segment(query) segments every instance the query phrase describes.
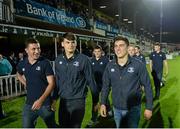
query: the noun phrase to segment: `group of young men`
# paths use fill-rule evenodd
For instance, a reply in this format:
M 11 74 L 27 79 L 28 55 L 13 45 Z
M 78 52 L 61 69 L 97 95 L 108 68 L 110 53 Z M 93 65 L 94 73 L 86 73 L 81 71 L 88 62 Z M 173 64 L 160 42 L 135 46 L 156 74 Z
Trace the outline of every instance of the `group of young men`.
M 152 116 L 153 102 L 153 96 L 149 76 L 146 67 L 143 62 L 128 55 L 128 50 L 129 42 L 127 38 L 121 37 L 116 37 L 114 41 L 114 47 L 115 57 L 111 62 L 104 56 L 102 56 L 102 49 L 100 46 L 96 46 L 93 52 L 94 56 L 91 60 L 86 56 L 79 53 L 76 49 L 77 44 L 75 35 L 69 32 L 64 34 L 61 44 L 64 49 L 63 53 L 58 56 L 55 61 L 55 75 L 48 60 L 41 56 L 40 55 L 41 51 L 39 42 L 35 39 L 31 38 L 26 41 L 26 46 L 25 50 L 27 54 L 27 58 L 20 62 L 17 67 L 17 75 L 19 80 L 23 83 L 27 90 L 27 96 L 26 103 L 23 110 L 23 127 L 26 128 L 30 127 L 31 128 L 35 127 L 37 118 L 39 116 L 43 119 L 47 126 L 52 128 L 57 127 L 55 120 L 54 112 L 56 109 L 56 100 L 60 97 L 59 116 L 59 123 L 60 127 L 80 128 L 85 112 L 85 101 L 89 85 L 92 95 L 92 116 L 91 121 L 96 123 L 99 107 L 99 95 L 101 99 L 100 104 L 100 113 L 102 117 L 106 117 L 111 109 L 108 98 L 110 90 L 112 89 L 112 105 L 116 127 L 122 127 L 120 126 L 136 128 L 140 119 L 141 105 L 141 98 L 142 94 L 141 87 L 143 84 L 146 97 L 146 107 L 144 114 L 145 119 L 149 120 Z M 122 122 L 123 119 L 127 119 L 125 123 Z M 151 68 L 154 69 L 154 63 Z M 160 54 L 155 53 L 155 56 Z M 152 54 L 152 61 L 154 57 Z

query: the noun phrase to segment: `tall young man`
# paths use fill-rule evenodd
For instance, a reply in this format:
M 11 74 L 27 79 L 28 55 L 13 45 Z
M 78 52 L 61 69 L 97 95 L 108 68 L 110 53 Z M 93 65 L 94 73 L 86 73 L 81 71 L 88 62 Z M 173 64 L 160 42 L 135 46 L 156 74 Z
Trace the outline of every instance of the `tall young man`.
M 23 128 L 34 128 L 38 117 L 39 116 L 43 119 L 46 124 L 48 128 L 52 128 L 56 127 L 55 120 L 55 115 L 53 111 L 51 109 L 51 103 L 52 101 L 50 95 L 55 85 L 54 74 L 51 66 L 49 61 L 43 57 L 40 56 L 41 51 L 39 42 L 36 39 L 32 38 L 28 38 L 25 43 L 26 47 L 25 50 L 27 54 L 27 58 L 23 59 L 25 60 L 20 61 L 17 67 L 17 77 L 27 90 L 27 94 L 26 103 L 23 109 Z
M 159 99 L 160 93 L 160 85 L 162 80 L 163 70 L 163 66 L 165 66 L 165 76 L 167 76 L 168 72 L 168 66 L 165 53 L 162 52 L 160 46 L 160 44 L 156 43 L 154 46 L 154 50 L 150 55 L 150 70 L 153 77 L 155 88 L 155 99 Z
M 62 47 L 64 48 L 64 52 L 57 57 L 55 61 L 55 65 L 56 79 L 57 88 L 54 92 L 54 98 L 56 98 L 60 97 L 59 118 L 59 123 L 61 127 L 78 128 L 80 128 L 84 116 L 85 110 L 85 100 L 87 93 L 88 89 L 87 88 L 87 84 L 88 84 L 93 94 L 93 96 L 96 96 L 98 92 L 97 91 L 95 80 L 93 76 L 92 67 L 90 61 L 87 56 L 84 55 L 79 53 L 76 49 L 77 44 L 76 40 L 76 36 L 72 33 L 65 33 L 63 36 Z
M 114 113 L 114 117 L 117 129 L 118 128 L 123 126 L 124 127 L 137 128 L 140 119 L 141 105 L 141 98 L 142 94 L 141 89 L 141 85 L 143 85 L 145 90 L 146 96 L 146 108 L 144 112 L 144 115 L 146 119 L 150 119 L 152 115 L 152 106 L 153 100 L 152 91 L 151 87 L 150 80 L 146 67 L 142 63 L 142 62 L 138 60 L 133 57 L 128 56 L 128 48 L 129 42 L 127 38 L 121 37 L 116 37 L 114 43 L 114 49 L 116 57 L 115 59 L 108 63 L 108 64 L 104 72 L 103 79 L 103 87 L 101 93 L 101 105 L 100 112 L 103 117 L 107 117 L 106 110 L 106 105 L 110 88 L 111 86 L 112 88 L 112 97 Z M 122 124 L 122 120 L 125 119 L 126 117 L 126 122 Z

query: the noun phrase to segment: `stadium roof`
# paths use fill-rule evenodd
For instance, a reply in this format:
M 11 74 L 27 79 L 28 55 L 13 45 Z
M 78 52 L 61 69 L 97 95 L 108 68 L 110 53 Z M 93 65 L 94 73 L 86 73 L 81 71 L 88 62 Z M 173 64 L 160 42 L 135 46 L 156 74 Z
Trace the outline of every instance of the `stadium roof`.
M 174 43 L 179 42 L 180 44 L 180 35 L 179 37 L 180 29 L 180 25 L 179 23 L 180 19 L 179 10 L 180 4 L 180 0 L 96 0 L 92 0 L 92 4 L 93 8 L 94 8 L 101 11 L 110 16 L 112 16 L 116 17 L 118 13 L 118 6 L 120 6 L 120 2 L 122 6 L 122 20 L 123 18 L 127 18 L 130 20 L 134 22 L 133 19 L 135 12 L 136 14 L 136 27 L 139 31 L 141 27 L 142 28 L 148 32 L 152 33 L 155 37 L 155 40 L 159 40 L 160 23 L 161 1 L 162 1 L 162 11 L 163 15 L 162 22 L 162 26 L 163 36 L 162 41 L 165 42 L 169 42 Z M 87 0 L 78 0 L 85 4 L 88 4 Z

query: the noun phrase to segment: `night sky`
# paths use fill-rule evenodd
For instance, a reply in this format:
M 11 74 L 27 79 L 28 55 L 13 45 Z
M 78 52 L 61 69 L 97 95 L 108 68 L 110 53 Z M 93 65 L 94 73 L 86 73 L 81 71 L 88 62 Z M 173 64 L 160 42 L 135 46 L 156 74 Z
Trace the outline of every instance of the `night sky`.
M 161 0 L 121 0 L 122 6 L 122 18 L 127 18 L 131 20 L 133 20 L 133 16 L 136 11 L 137 14 L 136 19 L 137 23 L 136 28 L 138 29 L 143 28 L 155 35 L 154 40 L 158 41 L 159 40 L 160 22 L 160 14 Z M 162 24 L 164 34 L 163 35 L 162 41 L 164 42 L 173 43 L 180 43 L 180 0 L 162 0 L 163 10 L 162 8 L 163 16 L 163 26 Z M 93 2 L 93 8 L 97 9 L 104 12 L 104 13 L 108 15 L 113 16 L 118 13 L 118 10 L 119 0 L 92 0 Z M 99 9 L 100 4 L 101 5 L 105 5 L 108 7 L 105 9 Z M 81 1 L 87 4 L 88 2 L 87 3 L 88 0 L 85 1 Z

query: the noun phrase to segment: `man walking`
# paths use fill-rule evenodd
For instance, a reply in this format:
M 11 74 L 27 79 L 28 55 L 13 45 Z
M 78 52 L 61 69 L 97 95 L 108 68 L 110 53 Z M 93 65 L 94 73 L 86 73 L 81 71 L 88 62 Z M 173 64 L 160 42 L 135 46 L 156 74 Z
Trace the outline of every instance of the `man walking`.
M 94 102 L 99 102 L 99 95 L 101 91 L 102 87 L 102 78 L 104 71 L 104 70 L 106 66 L 109 61 L 109 59 L 105 56 L 102 55 L 103 53 L 102 47 L 98 45 L 96 45 L 93 49 L 93 56 L 91 60 L 91 62 L 93 70 L 94 75 L 98 90 L 98 96 L 93 96 Z M 96 123 L 97 125 L 98 110 L 99 104 L 97 103 L 93 103 L 92 106 L 92 115 L 91 120 L 88 124 L 87 126 L 89 127 L 93 127 Z M 110 103 L 108 100 L 108 112 L 110 109 Z
M 133 57 L 128 56 L 128 48 L 129 42 L 127 38 L 121 37 L 116 37 L 114 43 L 115 59 L 108 63 L 108 64 L 104 72 L 103 79 L 103 87 L 101 93 L 101 105 L 100 112 L 103 118 L 107 116 L 106 111 L 106 105 L 110 89 L 111 86 L 112 88 L 112 97 L 114 113 L 114 117 L 116 125 L 117 128 L 124 127 L 137 128 L 140 119 L 141 105 L 141 95 L 142 97 L 141 85 L 143 85 L 145 90 L 146 98 L 146 108 L 144 112 L 144 116 L 147 120 L 151 118 L 152 114 L 152 107 L 153 99 L 151 87 L 150 80 L 146 67 L 142 63 L 141 61 L 137 60 Z M 125 119 L 125 123 L 121 123 Z
M 55 115 L 53 111 L 51 109 L 51 100 L 52 102 L 50 95 L 55 85 L 54 86 L 55 79 L 54 81 L 53 71 L 49 61 L 40 55 L 41 51 L 39 42 L 36 39 L 32 38 L 28 38 L 25 43 L 26 47 L 25 50 L 27 54 L 27 58 L 23 59 L 25 60 L 20 61 L 17 67 L 17 77 L 27 90 L 27 94 L 26 103 L 23 110 L 23 128 L 33 128 L 35 127 L 38 116 L 39 116 L 43 119 L 46 124 L 48 128 L 52 128 L 56 127 L 55 120 Z
M 146 61 L 144 56 L 141 52 L 141 50 L 139 46 L 135 46 L 135 56 L 134 57 L 140 60 L 146 65 Z
M 87 93 L 88 89 L 87 88 L 87 84 L 88 84 L 91 90 L 92 94 L 92 96 L 97 96 L 97 89 L 95 81 L 93 76 L 92 67 L 90 61 L 87 56 L 84 55 L 79 53 L 76 49 L 77 44 L 76 40 L 76 36 L 72 33 L 68 32 L 70 33 L 65 33 L 63 36 L 62 47 L 64 48 L 64 52 L 57 57 L 55 61 L 55 65 L 56 79 L 57 88 L 54 92 L 54 98 L 56 99 L 60 96 L 59 118 L 59 123 L 61 127 L 66 128 L 64 127 L 75 128 L 80 128 L 84 116 L 85 110 L 85 100 Z M 96 103 L 98 102 L 93 102 Z
M 165 53 L 161 52 L 160 44 L 156 43 L 154 46 L 154 53 L 153 51 L 150 55 L 150 70 L 153 77 L 155 88 L 155 99 L 159 99 L 160 93 L 160 87 L 162 79 L 163 71 L 163 66 L 165 66 L 165 76 L 169 75 L 168 74 L 168 66 Z

